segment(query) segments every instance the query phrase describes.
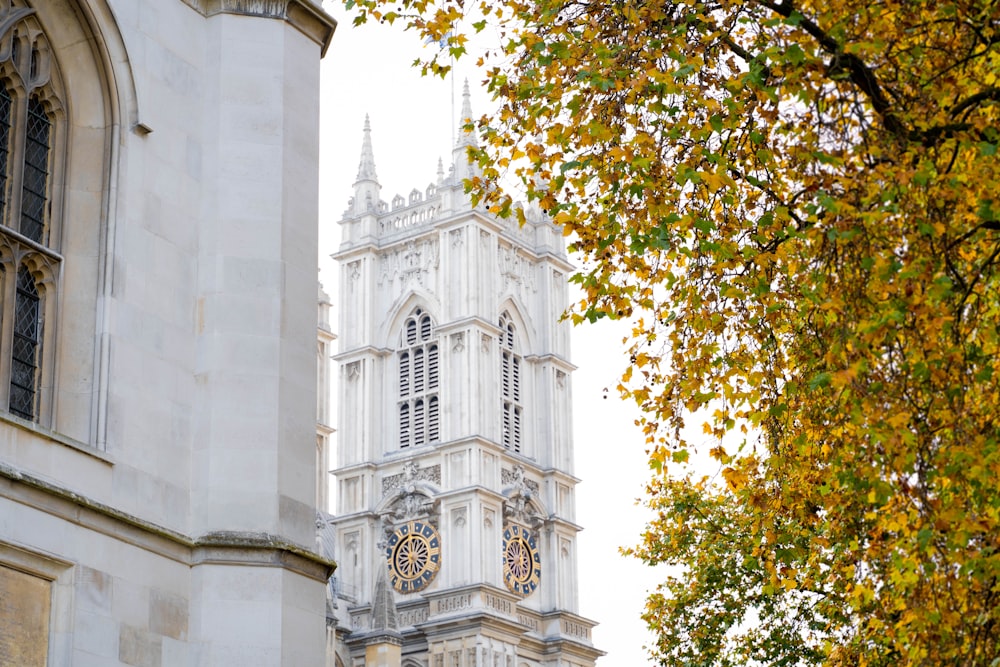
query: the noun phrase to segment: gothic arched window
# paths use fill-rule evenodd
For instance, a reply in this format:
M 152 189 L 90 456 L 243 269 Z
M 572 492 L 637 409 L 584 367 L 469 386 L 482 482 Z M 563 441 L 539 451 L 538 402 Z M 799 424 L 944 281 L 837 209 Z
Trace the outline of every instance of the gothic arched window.
M 438 391 L 439 383 L 439 346 L 432 338 L 433 323 L 430 315 L 418 308 L 404 323 L 398 359 L 398 384 L 399 444 L 402 448 L 421 445 L 438 441 L 440 436 Z
M 53 65 L 44 35 L 33 25 L 20 23 L 0 40 L 0 267 L 2 278 L 3 327 L 0 331 L 0 366 L 8 380 L 0 389 L 0 396 L 10 413 L 31 421 L 42 421 L 46 400 L 43 377 L 52 373 L 43 356 L 46 314 L 54 313 L 54 289 L 62 268 L 62 258 L 57 249 L 58 234 L 53 232 L 53 152 L 62 107 L 54 85 Z
M 522 452 L 522 411 L 520 382 L 521 378 L 522 357 L 517 353 L 516 329 L 509 314 L 505 312 L 501 317 L 499 324 L 501 340 L 501 385 L 502 407 L 502 443 L 504 447 L 516 452 Z

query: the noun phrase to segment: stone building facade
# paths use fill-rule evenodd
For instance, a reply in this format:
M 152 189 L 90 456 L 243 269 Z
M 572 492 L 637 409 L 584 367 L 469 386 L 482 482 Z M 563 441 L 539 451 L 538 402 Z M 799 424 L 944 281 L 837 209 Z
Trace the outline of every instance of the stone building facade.
M 562 234 L 537 208 L 528 207 L 523 228 L 472 206 L 461 182 L 473 173 L 466 152 L 475 135 L 462 133 L 446 176 L 442 164 L 428 185 L 384 202 L 376 172 L 371 130 L 366 119 L 360 165 L 351 202 L 341 221 L 339 317 L 338 438 L 335 467 L 337 514 L 333 521 L 338 566 L 332 627 L 337 636 L 336 666 L 401 665 L 408 667 L 592 667 L 601 654 L 591 643 L 592 622 L 579 616 L 573 462 L 568 326 L 558 320 L 568 303 L 567 277 L 572 268 L 566 258 Z M 466 87 L 462 118 L 473 117 Z
M 336 26 L 315 0 L 0 0 L 0 664 L 30 667 L 76 665 L 319 665 L 325 663 L 326 583 L 334 565 L 316 550 L 317 454 L 316 316 L 319 62 Z

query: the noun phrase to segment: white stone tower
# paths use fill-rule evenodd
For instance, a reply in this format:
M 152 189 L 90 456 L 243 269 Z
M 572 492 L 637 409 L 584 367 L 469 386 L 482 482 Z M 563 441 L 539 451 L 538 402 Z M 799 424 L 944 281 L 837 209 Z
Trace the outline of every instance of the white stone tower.
M 570 270 L 560 231 L 536 208 L 528 208 L 524 228 L 472 207 L 461 183 L 472 171 L 466 156 L 475 135 L 464 132 L 454 151 L 452 172 L 446 177 L 440 163 L 435 181 L 387 203 L 380 198 L 369 124 L 366 120 L 360 165 L 352 199 L 341 223 L 344 241 L 334 257 L 340 264 L 339 444 L 336 458 L 338 597 L 344 664 L 365 665 L 366 646 L 385 641 L 384 602 L 382 577 L 394 591 L 396 631 L 402 642 L 401 665 L 436 667 L 591 667 L 601 653 L 590 644 L 592 622 L 579 616 L 574 495 L 569 336 L 559 317 L 568 302 L 566 278 Z M 472 117 L 467 86 L 461 118 Z

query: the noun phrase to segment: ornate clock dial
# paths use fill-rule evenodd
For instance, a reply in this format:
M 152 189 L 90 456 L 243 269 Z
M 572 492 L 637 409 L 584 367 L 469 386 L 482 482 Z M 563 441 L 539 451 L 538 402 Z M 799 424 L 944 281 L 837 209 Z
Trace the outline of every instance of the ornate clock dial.
M 509 525 L 505 531 L 503 547 L 504 551 L 504 581 L 509 590 L 521 596 L 529 596 L 539 587 L 541 568 L 541 561 L 534 536 L 525 529 L 516 525 Z
M 411 521 L 395 529 L 388 542 L 386 552 L 389 568 L 390 582 L 395 590 L 401 593 L 411 593 L 421 590 L 430 584 L 440 567 L 440 536 L 434 527 L 421 521 Z

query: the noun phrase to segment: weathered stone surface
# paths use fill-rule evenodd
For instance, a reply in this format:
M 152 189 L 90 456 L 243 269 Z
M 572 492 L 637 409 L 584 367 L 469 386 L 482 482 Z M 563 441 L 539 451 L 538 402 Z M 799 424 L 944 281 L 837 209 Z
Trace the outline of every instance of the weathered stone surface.
M 180 596 L 170 594 L 158 589 L 153 589 L 150 595 L 150 607 L 149 611 L 150 625 L 150 630 L 156 634 L 180 640 L 187 639 L 189 618 L 188 609 L 188 602 Z
M 0 665 L 16 665 L 20 667 L 45 667 L 47 663 L 47 653 L 50 600 L 50 582 L 35 576 L 9 568 L 0 566 Z
M 136 667 L 160 667 L 162 662 L 162 642 L 161 638 L 145 630 L 128 625 L 123 625 L 119 634 L 119 650 L 118 657 L 121 662 Z
M 104 614 L 110 615 L 112 608 L 113 578 L 110 574 L 87 566 L 80 566 L 77 570 L 77 603 L 81 609 Z

